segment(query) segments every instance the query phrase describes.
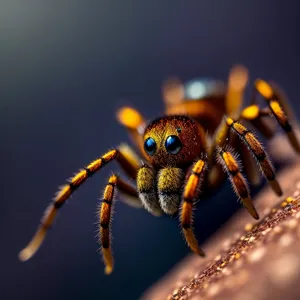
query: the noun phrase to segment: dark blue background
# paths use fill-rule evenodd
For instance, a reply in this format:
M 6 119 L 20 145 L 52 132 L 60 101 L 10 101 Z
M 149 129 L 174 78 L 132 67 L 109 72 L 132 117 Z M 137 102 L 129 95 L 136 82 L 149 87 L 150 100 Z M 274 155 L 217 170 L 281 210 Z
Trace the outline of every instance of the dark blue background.
M 117 165 L 108 166 L 80 189 L 63 209 L 54 229 L 37 255 L 27 263 L 20 263 L 17 258 L 18 251 L 26 244 L 36 228 L 43 211 L 58 187 L 79 168 L 122 141 L 129 141 L 125 131 L 116 122 L 114 113 L 120 105 L 131 103 L 149 118 L 155 117 L 163 111 L 161 96 L 161 83 L 169 75 L 175 74 L 186 80 L 194 77 L 205 76 L 225 79 L 233 63 L 243 63 L 249 68 L 252 80 L 257 77 L 276 80 L 285 88 L 297 112 L 300 108 L 299 91 L 300 48 L 299 44 L 300 14 L 296 1 L 125 1 L 34 1 L 7 0 L 0 3 L 0 69 L 1 199 L 0 222 L 1 250 L 0 299 L 119 299 L 136 299 L 149 286 L 189 252 L 182 238 L 177 221 L 166 218 L 157 219 L 142 210 L 135 210 L 117 202 L 113 226 L 113 247 L 116 259 L 116 268 L 109 278 L 103 274 L 104 266 L 97 251 L 98 247 L 95 238 L 96 207 L 107 177 Z M 203 240 L 221 225 L 239 205 L 230 189 L 225 185 L 223 193 L 199 205 L 196 228 Z

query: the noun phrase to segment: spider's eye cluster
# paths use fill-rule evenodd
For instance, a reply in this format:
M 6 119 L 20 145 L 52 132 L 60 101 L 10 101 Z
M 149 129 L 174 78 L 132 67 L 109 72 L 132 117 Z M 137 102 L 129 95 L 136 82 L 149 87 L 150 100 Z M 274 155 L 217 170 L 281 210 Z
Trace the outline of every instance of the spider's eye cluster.
M 178 136 L 174 135 L 172 135 L 167 138 L 165 143 L 165 147 L 168 152 L 172 154 L 176 154 L 181 150 L 182 146 L 182 144 Z
M 146 139 L 144 143 L 144 148 L 147 153 L 152 156 L 156 151 L 156 143 L 154 139 L 150 137 Z

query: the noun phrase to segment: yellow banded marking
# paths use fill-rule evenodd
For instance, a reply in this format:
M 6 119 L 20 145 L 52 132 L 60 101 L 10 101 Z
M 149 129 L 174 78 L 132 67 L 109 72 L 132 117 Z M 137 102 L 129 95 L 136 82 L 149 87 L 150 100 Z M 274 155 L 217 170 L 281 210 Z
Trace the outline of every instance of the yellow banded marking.
M 230 173 L 234 173 L 238 172 L 239 168 L 238 164 L 235 160 L 231 154 L 232 153 L 227 152 L 224 152 L 223 151 L 222 156 L 226 165 L 227 166 Z
M 193 168 L 193 172 L 197 173 L 195 174 L 199 174 L 201 173 L 203 169 L 205 164 L 203 160 L 199 160 L 194 166 Z
M 271 87 L 266 81 L 259 79 L 255 81 L 255 86 L 257 90 L 262 96 L 268 100 L 270 100 L 271 99 L 273 95 L 273 91 Z
M 259 115 L 259 107 L 256 105 L 251 105 L 247 107 L 242 111 L 241 115 L 242 117 L 243 118 L 249 120 L 253 120 L 257 118 Z
M 274 113 L 278 119 L 280 123 L 281 124 L 285 124 L 287 121 L 287 119 L 283 111 L 278 102 L 278 101 L 273 100 L 271 101 L 270 101 L 269 105 L 271 109 Z
M 97 159 L 89 164 L 86 168 L 91 172 L 93 173 L 94 172 L 100 168 L 102 164 L 102 159 L 100 158 L 98 159 Z
M 105 161 L 109 161 L 116 157 L 117 153 L 117 150 L 112 150 L 102 156 L 102 159 Z
M 232 124 L 234 123 L 234 120 L 231 118 L 229 117 L 227 118 L 226 119 L 226 123 L 229 127 L 233 125 Z
M 202 160 L 198 160 L 200 161 L 196 162 L 192 170 L 193 172 L 195 172 L 190 175 L 184 190 L 184 196 L 183 194 L 184 199 L 191 200 L 195 197 L 198 184 L 199 184 L 200 178 L 199 176 L 202 172 L 204 168 L 205 162 Z
M 137 129 L 144 121 L 143 117 L 135 110 L 133 108 L 127 107 L 123 107 L 125 108 L 121 108 L 117 114 L 117 117 L 120 123 L 126 127 L 130 129 Z
M 235 130 L 242 135 L 246 132 L 247 132 L 247 131 L 246 127 L 241 124 L 242 123 L 234 122 L 236 123 L 232 123 L 234 124 L 232 125 Z
M 72 192 L 71 188 L 69 184 L 68 184 L 66 185 L 65 185 L 60 189 L 55 198 L 55 201 L 59 201 L 63 202 L 70 196 Z
M 70 181 L 72 185 L 76 186 L 82 183 L 88 176 L 87 171 L 83 169 L 81 170 L 73 177 L 72 177 Z
M 184 192 L 184 199 L 187 199 L 192 200 L 195 194 L 197 187 L 197 186 L 199 182 L 199 177 L 195 174 L 191 174 L 186 185 Z

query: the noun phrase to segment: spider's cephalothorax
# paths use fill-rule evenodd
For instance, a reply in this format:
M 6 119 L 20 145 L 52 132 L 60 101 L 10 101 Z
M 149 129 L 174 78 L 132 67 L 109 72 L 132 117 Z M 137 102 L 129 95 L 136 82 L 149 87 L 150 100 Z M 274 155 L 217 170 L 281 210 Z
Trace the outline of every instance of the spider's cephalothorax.
M 168 214 L 173 215 L 179 212 L 180 222 L 186 242 L 195 253 L 204 255 L 197 242 L 192 227 L 192 213 L 197 200 L 202 199 L 206 191 L 215 190 L 227 175 L 231 182 L 235 192 L 254 219 L 259 218 L 251 199 L 246 179 L 242 173 L 239 158 L 250 183 L 257 184 L 262 173 L 278 196 L 282 195 L 282 190 L 276 179 L 275 172 L 266 152 L 253 132 L 247 129 L 249 123 L 267 138 L 271 138 L 275 133 L 273 124 L 269 122 L 272 117 L 286 133 L 289 140 L 296 152 L 300 154 L 300 146 L 289 120 L 293 119 L 292 112 L 282 91 L 272 82 L 267 82 L 259 79 L 255 81 L 253 97 L 250 105 L 243 108 L 243 92 L 248 79 L 247 70 L 240 65 L 231 70 L 227 85 L 214 81 L 194 81 L 184 85 L 177 79 L 168 80 L 163 87 L 163 95 L 166 105 L 166 115 L 147 123 L 140 113 L 129 107 L 122 108 L 118 113 L 118 120 L 128 131 L 139 152 L 144 158 L 143 163 L 130 147 L 124 144 L 109 151 L 83 168 L 61 188 L 47 210 L 35 235 L 27 247 L 20 252 L 20 260 L 27 260 L 37 251 L 44 239 L 48 229 L 52 225 L 58 211 L 75 190 L 96 172 L 111 161 L 116 160 L 136 185 L 128 183 L 115 174 L 110 176 L 104 191 L 99 214 L 99 233 L 106 273 L 110 274 L 113 269 L 113 259 L 110 240 L 110 230 L 115 190 L 117 189 L 125 196 L 122 200 L 126 203 L 136 207 L 143 207 L 154 215 Z M 265 108 L 260 108 L 257 102 L 257 94 L 268 104 Z
M 144 134 L 144 153 L 150 163 L 155 167 L 172 166 L 179 166 L 181 167 L 189 164 L 195 160 L 199 155 L 205 151 L 205 137 L 199 129 L 199 127 L 197 123 L 188 117 L 184 116 L 166 116 L 155 120 L 148 125 Z

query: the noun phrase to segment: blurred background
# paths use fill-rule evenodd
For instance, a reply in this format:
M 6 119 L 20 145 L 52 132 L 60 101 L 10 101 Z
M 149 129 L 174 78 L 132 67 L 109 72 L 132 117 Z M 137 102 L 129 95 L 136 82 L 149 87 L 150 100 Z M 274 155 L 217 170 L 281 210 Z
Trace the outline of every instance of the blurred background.
M 168 75 L 178 75 L 183 81 L 196 77 L 211 77 L 225 80 L 232 64 L 243 63 L 249 68 L 252 81 L 257 77 L 276 80 L 286 91 L 298 116 L 300 111 L 299 92 L 300 46 L 299 42 L 300 12 L 296 1 L 222 1 L 77 1 L 33 1 L 1 0 L 0 5 L 0 125 L 1 189 L 0 232 L 1 240 L 0 299 L 136 299 L 153 283 L 189 252 L 180 233 L 178 221 L 167 218 L 154 218 L 145 211 L 131 208 L 120 202 L 116 203 L 113 227 L 113 247 L 116 263 L 113 274 L 106 277 L 96 241 L 96 208 L 108 175 L 119 168 L 114 164 L 108 166 L 79 189 L 61 212 L 60 216 L 41 249 L 33 259 L 25 263 L 18 262 L 18 252 L 29 240 L 34 232 L 44 210 L 59 186 L 78 169 L 122 141 L 129 142 L 125 131 L 115 120 L 115 110 L 122 105 L 130 103 L 150 119 L 162 114 L 161 84 Z M 226 183 L 217 195 L 199 204 L 196 226 L 201 243 L 221 226 L 240 205 Z

